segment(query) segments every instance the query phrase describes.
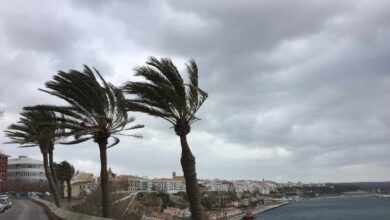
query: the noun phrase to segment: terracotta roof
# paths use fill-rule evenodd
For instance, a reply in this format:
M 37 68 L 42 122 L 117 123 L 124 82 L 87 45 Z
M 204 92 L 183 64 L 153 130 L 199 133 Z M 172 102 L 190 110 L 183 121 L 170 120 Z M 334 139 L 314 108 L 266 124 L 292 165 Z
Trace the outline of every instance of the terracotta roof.
M 183 176 L 176 176 L 174 179 L 176 180 L 185 181 L 185 177 Z
M 27 156 L 20 156 L 17 158 L 10 158 L 8 161 L 8 165 L 21 164 L 43 164 L 43 161 L 38 160 L 26 157 Z

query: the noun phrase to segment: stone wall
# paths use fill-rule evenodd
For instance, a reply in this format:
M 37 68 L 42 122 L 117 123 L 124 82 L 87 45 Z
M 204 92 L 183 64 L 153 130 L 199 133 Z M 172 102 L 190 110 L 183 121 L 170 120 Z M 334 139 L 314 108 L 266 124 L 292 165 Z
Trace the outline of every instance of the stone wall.
M 68 219 L 75 220 L 113 220 L 110 218 L 105 218 L 93 216 L 72 212 L 65 209 L 56 207 L 53 203 L 37 198 L 33 198 L 34 201 L 41 205 L 45 207 L 45 208 L 49 213 L 48 212 L 49 216 L 52 220 L 70 220 Z

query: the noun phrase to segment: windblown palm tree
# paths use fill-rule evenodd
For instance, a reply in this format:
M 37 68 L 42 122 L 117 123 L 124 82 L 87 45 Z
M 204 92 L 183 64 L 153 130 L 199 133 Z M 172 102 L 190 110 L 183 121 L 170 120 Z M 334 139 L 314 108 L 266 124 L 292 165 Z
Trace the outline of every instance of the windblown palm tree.
M 17 124 L 13 124 L 9 126 L 5 133 L 7 137 L 11 139 L 11 141 L 6 143 L 14 143 L 19 144 L 23 147 L 33 147 L 37 146 L 39 147 L 43 157 L 44 168 L 48 183 L 54 197 L 55 202 L 56 206 L 60 207 L 60 199 L 57 186 L 54 181 L 52 171 L 50 170 L 54 170 L 54 165 L 51 163 L 49 167 L 49 151 L 54 149 L 54 143 L 60 139 L 56 138 L 63 134 L 63 130 L 56 128 L 56 116 L 54 112 L 41 110 L 27 110 L 22 112 L 20 120 Z
M 116 135 L 122 135 L 136 137 L 142 137 L 139 135 L 131 135 L 120 133 L 122 131 L 132 130 L 142 128 L 144 125 L 135 125 L 126 127 L 136 119 L 128 116 L 127 110 L 125 104 L 125 98 L 121 90 L 104 80 L 100 73 L 95 69 L 95 74 L 88 66 L 84 65 L 84 72 L 73 70 L 66 72 L 60 71 L 53 78 L 53 80 L 45 83 L 46 89 L 40 89 L 40 90 L 60 98 L 70 104 L 66 106 L 42 105 L 38 105 L 27 109 L 41 109 L 54 111 L 64 116 L 57 121 L 61 122 L 61 128 L 65 129 L 68 136 L 73 136 L 74 140 L 66 142 L 62 142 L 62 144 L 76 144 L 87 141 L 91 139 L 98 144 L 100 153 L 101 171 L 100 175 L 101 179 L 102 200 L 103 216 L 107 218 L 110 214 L 109 205 L 109 186 L 107 170 L 107 149 L 119 143 L 119 139 Z M 113 137 L 113 143 L 108 145 L 108 139 Z
M 195 158 L 191 151 L 186 138 L 187 134 L 190 132 L 191 124 L 199 120 L 195 114 L 209 95 L 198 87 L 198 69 L 194 60 L 190 60 L 190 62 L 187 66 L 187 70 L 189 75 L 189 84 L 184 84 L 183 80 L 177 69 L 170 59 L 166 58 L 160 60 L 152 57 L 145 63 L 148 65 L 135 68 L 135 76 L 143 76 L 148 82 L 127 82 L 123 87 L 124 92 L 135 96 L 135 99 L 127 99 L 127 106 L 130 111 L 137 111 L 146 113 L 150 115 L 162 118 L 172 124 L 176 133 L 180 138 L 182 151 L 181 158 L 181 163 L 186 183 L 186 189 L 192 215 L 192 219 L 200 220 L 205 218 L 201 205 L 196 173 Z
M 65 198 L 64 193 L 64 185 L 65 181 L 59 178 L 61 177 L 58 176 L 58 172 L 59 164 L 55 162 L 54 161 L 53 166 L 55 171 L 55 175 L 56 177 L 57 183 L 59 194 L 61 199 L 64 199 Z
M 61 182 L 65 182 L 67 186 L 67 197 L 68 201 L 71 201 L 72 190 L 71 185 L 71 180 L 74 176 L 76 173 L 74 167 L 69 162 L 65 161 L 64 161 L 59 164 L 58 165 L 58 170 L 57 174 L 58 176 L 58 180 Z

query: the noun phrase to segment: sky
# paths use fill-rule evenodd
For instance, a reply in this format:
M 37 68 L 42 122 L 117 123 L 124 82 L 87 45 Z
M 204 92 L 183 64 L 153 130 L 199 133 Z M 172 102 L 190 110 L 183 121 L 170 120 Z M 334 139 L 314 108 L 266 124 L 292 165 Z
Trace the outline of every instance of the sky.
M 310 0 L 288 1 L 284 0 L 240 1 L 227 0 L 167 1 L 152 0 L 126 1 L 74 1 L 26 1 L 0 0 L 0 107 L 6 112 L 0 120 L 0 130 L 17 121 L 22 107 L 37 104 L 64 104 L 59 99 L 37 90 L 59 70 L 82 69 L 83 64 L 96 67 L 109 82 L 121 87 L 126 81 L 141 80 L 134 76 L 134 68 L 144 64 L 149 56 L 171 58 L 186 79 L 185 63 L 192 58 L 197 62 L 199 70 L 199 86 L 210 94 L 197 115 L 202 119 L 193 125 L 188 141 L 196 157 L 198 178 L 271 180 L 279 182 L 295 181 L 312 182 L 390 181 L 390 61 L 390 0 Z M 174 170 L 181 175 L 180 156 L 180 142 L 170 125 L 161 119 L 146 115 L 130 112 L 145 128 L 139 131 L 144 139 L 122 138 L 120 143 L 108 151 L 108 165 L 115 173 L 154 177 L 169 177 Z M 98 146 L 93 141 L 71 146 L 56 145 L 54 161 L 68 160 L 79 170 L 98 174 L 100 169 Z M 24 155 L 38 159 L 42 157 L 38 148 L 20 148 L 16 145 L 3 144 L 7 139 L 2 131 L 0 135 L 0 151 L 13 157 Z

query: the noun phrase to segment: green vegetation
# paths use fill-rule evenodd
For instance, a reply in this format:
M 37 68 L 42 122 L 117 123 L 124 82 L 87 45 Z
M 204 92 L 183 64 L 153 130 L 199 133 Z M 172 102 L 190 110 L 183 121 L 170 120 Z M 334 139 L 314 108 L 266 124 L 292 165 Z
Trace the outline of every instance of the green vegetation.
M 195 160 L 187 141 L 187 134 L 189 134 L 191 129 L 191 124 L 199 120 L 195 115 L 209 95 L 198 87 L 198 69 L 194 60 L 190 60 L 189 64 L 187 64 L 187 71 L 189 75 L 189 83 L 185 84 L 179 72 L 176 67 L 170 59 L 166 58 L 159 60 L 151 56 L 145 65 L 135 69 L 136 76 L 141 76 L 147 80 L 147 82 L 127 82 L 123 87 L 123 91 L 128 94 L 136 96 L 132 99 L 128 99 L 126 103 L 128 110 L 141 112 L 164 119 L 173 125 L 175 132 L 180 138 L 182 151 L 181 158 L 181 163 L 186 183 L 186 190 L 193 219 L 201 220 L 205 219 L 205 215 L 201 205 L 200 195 L 196 172 Z
M 68 131 L 64 135 L 68 137 L 74 137 L 74 140 L 60 143 L 65 144 L 78 144 L 92 139 L 92 140 L 98 144 L 100 153 L 101 171 L 100 175 L 101 181 L 102 197 L 103 217 L 110 217 L 107 164 L 107 149 L 119 143 L 119 139 L 116 135 L 126 135 L 120 133 L 121 131 L 138 129 L 144 127 L 143 125 L 135 125 L 127 127 L 130 123 L 134 122 L 135 118 L 128 116 L 125 106 L 125 99 L 122 91 L 111 84 L 106 82 L 99 72 L 95 69 L 95 73 L 85 64 L 83 72 L 72 70 L 68 72 L 59 71 L 52 80 L 45 83 L 47 89 L 39 89 L 51 95 L 61 98 L 70 105 L 65 106 L 45 105 L 39 105 L 25 108 L 25 109 L 50 110 L 63 116 L 55 119 L 59 122 L 57 126 Z M 107 144 L 110 137 L 114 140 L 112 144 Z M 126 136 L 141 137 L 140 135 L 128 135 Z
M 239 200 L 234 192 L 206 192 L 208 193 L 204 193 L 201 199 L 201 202 L 204 208 L 205 207 L 208 211 L 212 211 L 219 210 L 225 206 L 226 204 L 230 204 L 235 201 L 239 201 Z
M 54 143 L 69 145 L 78 144 L 92 139 L 99 147 L 101 167 L 100 178 L 101 199 L 96 199 L 92 202 L 100 202 L 102 209 L 98 208 L 97 213 L 101 210 L 104 217 L 110 217 L 110 210 L 107 162 L 107 149 L 119 143 L 121 135 L 141 138 L 139 134 L 126 134 L 121 132 L 143 128 L 142 124 L 130 125 L 136 119 L 128 116 L 128 111 L 134 111 L 141 112 L 164 119 L 173 125 L 175 132 L 180 138 L 182 152 L 181 163 L 185 178 L 187 195 L 184 201 L 179 200 L 170 205 L 185 207 L 188 200 L 193 218 L 201 220 L 206 218 L 202 208 L 196 172 L 195 159 L 187 142 L 187 136 L 190 132 L 192 124 L 199 120 L 195 115 L 209 95 L 198 87 L 198 69 L 194 60 L 190 60 L 187 69 L 189 76 L 189 83 L 185 84 L 177 69 L 170 59 L 164 58 L 160 60 L 151 57 L 145 65 L 135 69 L 136 75 L 144 77 L 148 82 L 128 82 L 120 89 L 105 81 L 101 74 L 95 69 L 91 69 L 85 65 L 83 71 L 71 70 L 67 72 L 60 71 L 49 81 L 44 84 L 46 88 L 40 90 L 63 100 L 67 104 L 61 105 L 41 104 L 24 108 L 20 121 L 16 124 L 12 124 L 4 133 L 12 140 L 8 143 L 16 143 L 26 147 L 39 146 L 43 156 L 45 171 L 56 205 L 60 207 L 60 199 L 58 186 L 66 182 L 68 186 L 68 199 L 71 198 L 70 180 L 73 176 L 75 171 L 72 165 L 65 161 L 55 166 L 53 159 Z M 160 194 L 164 206 L 169 205 L 170 198 Z M 124 93 L 131 95 L 134 99 L 126 99 Z M 113 138 L 113 142 L 109 144 L 109 138 Z M 63 188 L 61 194 L 63 198 Z
M 52 170 L 54 170 L 54 164 L 51 162 L 49 167 L 49 151 L 53 151 L 55 143 L 60 139 L 55 138 L 61 136 L 64 131 L 59 127 L 57 122 L 57 118 L 54 112 L 50 111 L 42 110 L 24 110 L 20 115 L 22 116 L 18 123 L 10 125 L 5 132 L 6 136 L 12 140 L 6 143 L 20 144 L 22 148 L 23 147 L 33 147 L 37 146 L 39 147 L 43 157 L 44 168 L 47 179 L 52 193 L 53 193 L 56 206 L 60 207 L 60 195 L 59 197 L 58 189 L 53 177 Z
M 63 185 L 64 181 L 67 185 L 67 198 L 70 203 L 72 196 L 71 178 L 72 179 L 76 173 L 74 167 L 69 162 L 65 161 L 64 161 L 57 165 L 57 173 L 58 179 L 61 183 Z M 63 195 L 63 190 L 62 193 Z

